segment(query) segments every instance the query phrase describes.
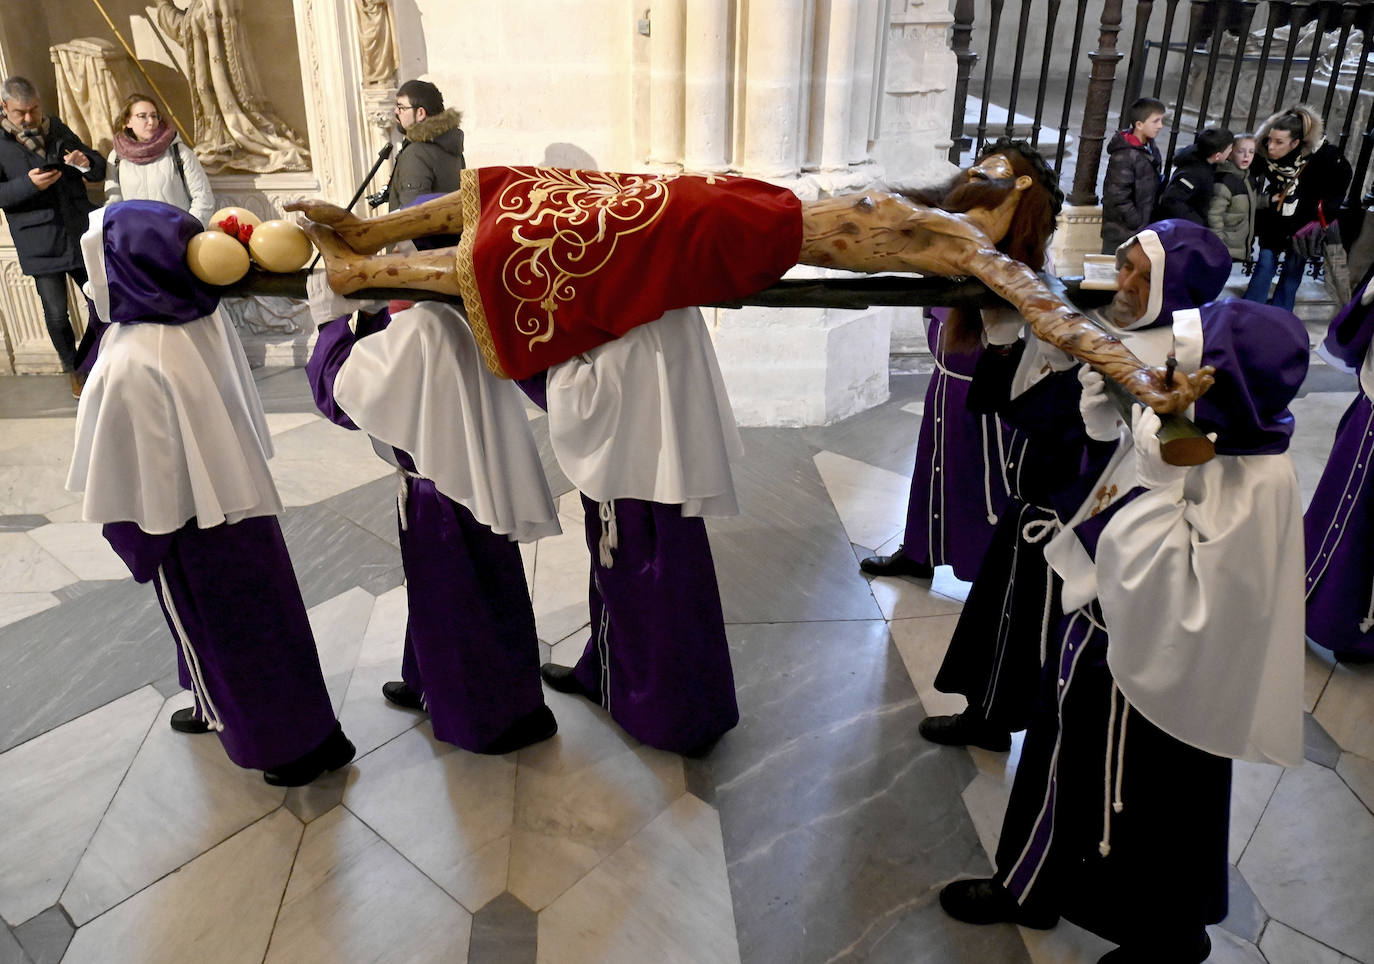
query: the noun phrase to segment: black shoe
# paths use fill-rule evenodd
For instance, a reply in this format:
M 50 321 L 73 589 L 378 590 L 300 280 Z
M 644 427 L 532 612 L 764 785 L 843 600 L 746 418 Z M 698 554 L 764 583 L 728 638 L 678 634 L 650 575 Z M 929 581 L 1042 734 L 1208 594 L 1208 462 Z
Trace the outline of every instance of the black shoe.
M 382 692 L 386 700 L 395 705 L 408 709 L 424 711 L 425 707 L 422 695 L 411 688 L 403 681 L 390 681 L 383 684 Z
M 557 733 L 557 721 L 548 706 L 542 706 L 516 721 L 490 744 L 477 752 L 488 755 L 502 755 L 550 738 Z
M 200 734 L 208 732 L 211 728 L 209 723 L 199 717 L 196 713 L 195 707 L 188 707 L 175 711 L 170 718 L 170 727 L 177 732 L 188 734 Z
M 1145 949 L 1123 946 L 1117 948 L 1100 957 L 1097 964 L 1157 964 L 1162 961 L 1176 962 L 1176 964 L 1201 964 L 1207 960 L 1212 950 L 1210 938 L 1204 929 L 1199 939 L 1193 942 L 1185 949 L 1175 948 L 1171 951 L 1155 947 Z
M 1060 916 L 1056 913 L 1029 910 L 1019 904 L 1004 887 L 991 878 L 957 880 L 945 886 L 938 895 L 941 906 L 952 918 L 972 924 L 1014 923 L 1034 929 L 1050 929 L 1057 925 Z
M 994 726 L 981 717 L 972 715 L 966 711 L 961 714 L 925 717 L 918 726 L 919 733 L 930 742 L 952 746 L 976 746 L 995 752 L 1009 751 L 1011 744 L 1011 734 Z
M 860 562 L 861 572 L 876 576 L 908 576 L 920 579 L 933 579 L 934 567 L 927 563 L 918 562 L 904 555 L 900 549 L 896 553 L 886 556 L 874 556 L 866 558 Z
M 326 772 L 337 770 L 350 762 L 354 757 L 356 749 L 343 733 L 341 726 L 336 725 L 332 733 L 317 747 L 296 760 L 276 768 L 264 772 L 264 780 L 268 785 L 289 787 L 307 785 Z
M 541 678 L 553 690 L 563 693 L 582 696 L 595 703 L 600 703 L 599 695 L 586 687 L 575 677 L 575 667 L 567 666 L 551 663 L 541 665 L 540 672 Z

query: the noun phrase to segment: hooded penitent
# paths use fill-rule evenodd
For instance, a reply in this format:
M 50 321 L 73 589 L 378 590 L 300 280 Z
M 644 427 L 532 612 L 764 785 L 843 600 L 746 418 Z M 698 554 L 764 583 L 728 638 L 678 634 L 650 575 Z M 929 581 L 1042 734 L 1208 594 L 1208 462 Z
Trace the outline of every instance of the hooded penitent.
M 1117 684 L 1133 708 L 1178 740 L 1216 755 L 1295 766 L 1302 762 L 1303 535 L 1301 501 L 1292 462 L 1285 453 L 1293 424 L 1288 408 L 1307 371 L 1307 337 L 1303 324 L 1287 310 L 1227 299 L 1174 315 L 1175 350 L 1182 371 L 1209 364 L 1217 369 L 1217 384 L 1198 402 L 1194 418 L 1203 429 L 1217 433 L 1217 458 L 1180 473 L 1176 481 L 1138 492 L 1105 524 L 1096 551 L 1096 586 L 1110 639 L 1107 659 Z
M 170 533 L 194 517 L 200 529 L 282 511 L 267 463 L 273 447 L 249 366 L 235 332 L 216 310 L 218 294 L 194 278 L 184 260 L 188 241 L 203 229 L 197 219 L 169 203 L 129 200 L 95 211 L 81 244 L 90 280 L 88 292 L 102 318 L 110 322 L 78 408 L 75 449 L 66 488 L 86 493 L 82 511 L 85 521 L 134 523 L 147 534 Z
M 1151 263 L 1150 291 L 1145 313 L 1133 323 L 1122 327 L 1130 331 L 1171 324 L 1174 311 L 1210 302 L 1220 294 L 1230 274 L 1231 260 L 1226 247 L 1214 233 L 1203 226 L 1179 219 L 1168 219 L 1148 225 L 1118 248 L 1118 257 L 1132 244 L 1139 244 Z

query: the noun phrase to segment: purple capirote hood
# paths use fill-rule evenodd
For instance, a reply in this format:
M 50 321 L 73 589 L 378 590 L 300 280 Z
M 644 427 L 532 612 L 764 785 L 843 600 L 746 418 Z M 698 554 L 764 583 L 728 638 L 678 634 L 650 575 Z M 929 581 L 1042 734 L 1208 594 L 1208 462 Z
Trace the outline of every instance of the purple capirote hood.
M 1132 244 L 1140 244 L 1151 264 L 1150 296 L 1144 316 L 1125 328 L 1139 330 L 1172 323 L 1174 311 L 1196 307 L 1211 301 L 1220 295 L 1229 277 L 1232 264 L 1228 249 L 1216 234 L 1203 226 L 1182 219 L 1166 219 L 1148 225 L 1117 248 L 1119 254 Z
M 1204 431 L 1217 433 L 1216 451 L 1224 455 L 1275 454 L 1287 450 L 1295 422 L 1288 406 L 1297 393 L 1309 368 L 1309 343 L 1306 328 L 1294 314 L 1282 308 L 1236 299 L 1207 303 L 1196 312 L 1182 311 L 1174 320 L 1175 349 L 1182 369 L 1195 370 L 1199 363 L 1216 368 L 1216 383 L 1195 404 L 1193 419 Z
M 197 218 L 172 205 L 156 201 L 134 200 L 111 204 L 91 214 L 90 226 L 81 243 L 90 282 L 90 295 L 102 320 L 108 323 L 144 323 L 181 324 L 209 315 L 219 303 L 219 292 L 195 277 L 185 261 L 188 244 L 204 227 Z

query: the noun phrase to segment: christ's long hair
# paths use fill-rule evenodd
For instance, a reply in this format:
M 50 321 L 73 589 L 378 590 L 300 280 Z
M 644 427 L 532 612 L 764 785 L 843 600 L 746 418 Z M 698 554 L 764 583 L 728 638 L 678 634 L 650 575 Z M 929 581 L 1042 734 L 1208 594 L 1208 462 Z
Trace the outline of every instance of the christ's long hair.
M 1064 200 L 1056 173 L 1027 141 L 1003 137 L 984 147 L 977 160 L 1000 154 L 1010 162 L 1014 177 L 1030 176 L 1033 184 L 1022 193 L 1007 233 L 997 245 L 998 250 L 1038 272 L 1045 267 L 1047 248 Z M 987 204 L 995 204 L 1001 197 L 1001 187 L 981 184 L 970 192 L 971 183 L 962 171 L 947 183 L 922 190 L 903 191 L 903 195 L 923 205 L 947 209 L 946 200 L 957 191 L 963 196 L 957 207 L 966 211 L 985 196 Z M 942 329 L 942 348 L 947 352 L 971 351 L 981 343 L 982 320 L 975 314 L 966 319 L 963 312 L 954 309 Z

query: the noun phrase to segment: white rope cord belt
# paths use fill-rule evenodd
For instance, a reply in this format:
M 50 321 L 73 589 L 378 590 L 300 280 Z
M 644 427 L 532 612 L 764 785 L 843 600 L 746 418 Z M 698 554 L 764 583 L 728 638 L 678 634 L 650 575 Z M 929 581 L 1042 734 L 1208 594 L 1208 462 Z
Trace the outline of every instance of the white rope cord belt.
M 1043 668 L 1047 658 L 1047 652 L 1049 625 L 1053 602 L 1053 568 L 1046 561 L 1046 587 L 1040 638 L 1040 664 Z M 1046 520 L 1036 520 L 1024 525 L 1021 534 L 1024 541 L 1029 544 L 1036 544 L 1054 535 L 1062 527 L 1058 517 Z

